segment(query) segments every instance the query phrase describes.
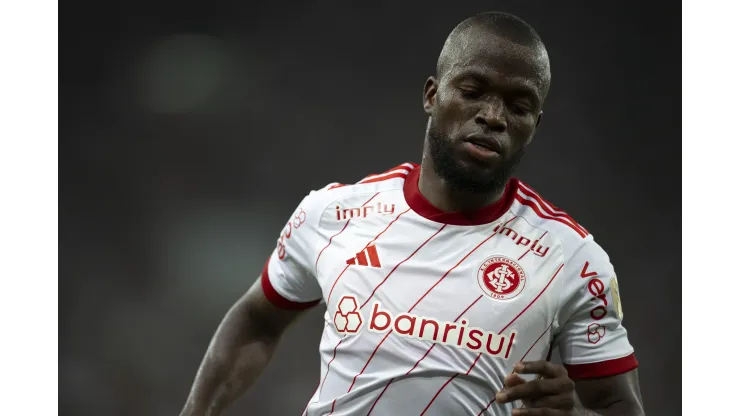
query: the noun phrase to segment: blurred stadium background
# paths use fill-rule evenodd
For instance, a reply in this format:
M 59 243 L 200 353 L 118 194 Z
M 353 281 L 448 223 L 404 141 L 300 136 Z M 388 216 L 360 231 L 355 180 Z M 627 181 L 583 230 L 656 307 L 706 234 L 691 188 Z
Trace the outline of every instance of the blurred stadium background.
M 423 82 L 433 73 L 436 57 L 448 32 L 463 18 L 488 9 L 517 13 L 535 27 L 548 45 L 553 67 L 553 83 L 541 129 L 518 175 L 588 228 L 610 254 L 619 274 L 626 324 L 639 358 L 644 399 L 650 416 L 680 414 L 680 179 L 680 10 L 646 2 L 395 1 L 361 2 L 227 2 L 134 1 L 66 4 L 60 16 L 60 282 L 60 415 L 154 416 L 178 414 L 207 343 L 225 311 L 254 280 L 274 246 L 282 226 L 305 193 L 331 182 L 351 182 L 406 161 L 419 162 L 425 119 L 421 106 Z M 316 386 L 319 369 L 317 346 L 321 330 L 321 311 L 314 311 L 288 334 L 262 379 L 227 415 L 299 415 Z

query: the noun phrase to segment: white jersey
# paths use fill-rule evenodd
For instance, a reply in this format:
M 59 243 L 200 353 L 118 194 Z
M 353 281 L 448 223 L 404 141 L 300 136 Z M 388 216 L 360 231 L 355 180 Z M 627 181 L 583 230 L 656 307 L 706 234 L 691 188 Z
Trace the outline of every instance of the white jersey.
M 562 211 L 549 204 L 524 183 L 512 177 L 500 201 L 469 215 L 442 212 L 430 204 L 418 191 L 419 165 L 407 163 L 382 174 L 369 176 L 355 185 L 331 185 L 309 194 L 288 221 L 262 274 L 263 291 L 272 302 L 283 308 L 302 309 L 321 303 L 326 304 L 325 325 L 320 345 L 321 371 L 317 389 L 307 406 L 304 415 L 509 415 L 514 406 L 494 403 L 494 396 L 517 361 L 548 359 L 552 348 L 557 348 L 572 379 L 616 375 L 638 367 L 623 325 L 616 276 L 608 257 L 589 233 Z

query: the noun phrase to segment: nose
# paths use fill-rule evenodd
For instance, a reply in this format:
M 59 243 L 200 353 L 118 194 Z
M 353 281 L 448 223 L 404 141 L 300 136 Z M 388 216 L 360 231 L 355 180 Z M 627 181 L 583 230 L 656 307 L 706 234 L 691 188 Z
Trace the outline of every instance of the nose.
M 494 99 L 484 102 L 475 118 L 476 123 L 487 128 L 495 132 L 502 132 L 506 130 L 507 126 L 504 110 L 504 103 L 499 99 Z

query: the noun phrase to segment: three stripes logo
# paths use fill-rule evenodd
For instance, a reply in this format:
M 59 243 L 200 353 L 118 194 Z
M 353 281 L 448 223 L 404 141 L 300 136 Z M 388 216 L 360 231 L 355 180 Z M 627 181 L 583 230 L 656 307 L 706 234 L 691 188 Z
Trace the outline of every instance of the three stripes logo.
M 381 265 L 376 247 L 373 243 L 358 253 L 353 257 L 347 260 L 346 263 L 349 265 L 368 266 L 377 268 L 381 268 Z

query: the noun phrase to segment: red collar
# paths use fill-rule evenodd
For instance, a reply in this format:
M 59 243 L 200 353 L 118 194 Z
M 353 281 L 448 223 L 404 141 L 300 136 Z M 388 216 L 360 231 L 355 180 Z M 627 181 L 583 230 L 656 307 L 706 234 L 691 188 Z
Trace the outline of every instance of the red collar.
M 512 178 L 507 182 L 505 190 L 501 198 L 495 203 L 471 212 L 445 212 L 440 210 L 431 204 L 420 192 L 418 186 L 418 182 L 420 174 L 420 166 L 416 166 L 406 177 L 403 192 L 407 203 L 411 209 L 421 216 L 435 222 L 453 225 L 480 225 L 493 222 L 502 216 L 511 206 L 515 198 L 518 185 L 518 179 Z

